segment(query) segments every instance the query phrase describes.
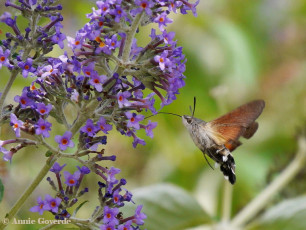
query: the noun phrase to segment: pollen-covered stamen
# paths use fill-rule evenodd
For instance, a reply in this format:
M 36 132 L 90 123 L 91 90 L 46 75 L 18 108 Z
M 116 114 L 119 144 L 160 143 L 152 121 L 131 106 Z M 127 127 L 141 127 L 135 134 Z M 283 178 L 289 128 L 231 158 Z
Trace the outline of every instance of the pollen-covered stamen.
M 100 37 L 96 37 L 95 40 L 96 42 L 101 43 L 102 41 Z
M 135 120 L 135 118 L 133 117 L 129 120 L 132 122 L 136 121 Z
M 75 45 L 79 45 L 80 43 L 80 41 L 75 41 Z
M 42 130 L 45 130 L 47 128 L 45 127 L 47 126 L 44 125 L 40 126 L 41 131 Z
M 160 57 L 159 61 L 162 63 L 164 62 L 164 58 Z
M 15 129 L 19 128 L 19 126 L 16 122 L 13 126 Z
M 160 23 L 164 22 L 164 18 L 160 17 L 159 20 L 159 22 L 162 22 Z
M 61 142 L 63 145 L 67 145 L 68 144 L 68 140 L 65 138 L 63 138 Z
M 119 101 L 123 101 L 123 96 L 119 96 Z
M 91 75 L 91 72 L 89 71 L 85 71 L 85 74 L 89 76 Z
M 90 127 L 88 127 L 87 130 L 88 132 L 92 132 L 92 128 Z
M 42 209 L 43 209 L 44 204 L 40 204 L 39 208 Z
M 46 113 L 46 110 L 45 109 L 41 109 L 40 112 L 42 114 Z
M 25 65 L 24 69 L 27 70 L 30 68 L 29 65 Z
M 1 58 L 0 56 L 0 61 L 3 62 L 7 59 L 3 56 Z
M 104 46 L 105 48 L 105 43 L 101 41 L 99 45 L 99 47 L 103 48 Z
M 52 73 L 53 71 L 52 67 L 49 72 Z
M 146 9 L 148 5 L 146 4 L 148 3 L 143 2 L 141 5 L 142 8 L 145 9 Z
M 23 106 L 24 105 L 26 104 L 26 100 L 22 99 L 21 98 L 20 102 Z
M 98 23 L 99 27 L 102 27 L 104 24 L 105 23 L 101 21 Z
M 99 79 L 94 79 L 94 83 L 98 84 L 99 83 L 100 83 Z
M 51 204 L 51 207 L 56 207 L 57 205 L 55 201 L 53 201 L 49 204 Z

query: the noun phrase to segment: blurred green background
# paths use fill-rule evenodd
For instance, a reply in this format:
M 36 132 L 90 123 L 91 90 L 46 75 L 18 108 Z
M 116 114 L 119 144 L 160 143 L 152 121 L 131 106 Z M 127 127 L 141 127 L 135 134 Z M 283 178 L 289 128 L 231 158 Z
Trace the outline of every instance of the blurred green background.
M 193 104 L 193 97 L 198 98 L 195 116 L 206 121 L 211 120 L 253 99 L 265 99 L 266 107 L 258 120 L 259 129 L 253 138 L 247 141 L 234 152 L 237 180 L 233 190 L 233 202 L 232 213 L 235 214 L 263 189 L 293 158 L 297 148 L 296 136 L 299 129 L 306 125 L 306 0 L 269 0 L 253 1 L 237 0 L 233 1 L 217 0 L 206 0 L 200 2 L 197 9 L 198 18 L 191 15 L 171 14 L 174 22 L 167 30 L 176 32 L 176 37 L 187 58 L 186 85 L 180 92 L 176 101 L 161 111 L 183 114 L 190 114 L 188 106 Z M 106 148 L 107 152 L 118 156 L 114 166 L 123 170 L 121 176 L 128 179 L 127 189 L 131 189 L 163 182 L 169 182 L 186 190 L 196 198 L 206 212 L 218 220 L 220 216 L 221 199 L 224 180 L 219 170 L 210 169 L 202 154 L 193 143 L 179 118 L 166 115 L 159 115 L 151 118 L 152 121 L 158 121 L 158 125 L 154 132 L 154 140 L 141 135 L 147 141 L 147 146 L 132 147 L 132 139 L 122 136 L 111 130 Z M 0 171 L 5 187 L 5 197 L 0 206 L 0 217 L 4 215 L 3 211 L 12 206 L 16 199 L 32 180 L 45 160 L 43 149 L 29 148 L 15 155 L 11 164 L 1 162 Z M 60 1 L 63 5 L 64 31 L 71 36 L 88 21 L 85 16 L 94 5 L 93 1 Z M 284 199 L 304 195 L 306 190 L 306 170 L 304 170 L 280 193 L 271 201 L 271 205 Z M 27 210 L 35 204 L 36 197 L 49 192 L 50 188 L 45 180 L 26 203 L 18 215 L 18 219 L 37 218 L 38 214 L 30 214 Z M 79 214 L 86 217 L 96 205 L 96 179 L 86 181 L 92 192 L 87 198 L 92 200 Z M 12 102 L 14 95 L 19 94 L 24 86 L 33 79 L 18 78 L 7 102 Z M 146 45 L 150 28 L 140 28 L 139 45 Z M 0 69 L 0 92 L 9 77 L 8 71 Z M 2 129 L 1 140 L 14 136 L 10 127 L 6 126 Z M 15 226 L 11 229 L 35 229 L 35 227 L 30 226 Z M 0 14 L 5 11 L 4 0 L 0 0 Z M 76 162 L 70 161 L 69 169 L 74 170 Z M 57 49 L 51 55 L 58 55 L 64 51 Z M 0 29 L 6 30 L 1 23 Z

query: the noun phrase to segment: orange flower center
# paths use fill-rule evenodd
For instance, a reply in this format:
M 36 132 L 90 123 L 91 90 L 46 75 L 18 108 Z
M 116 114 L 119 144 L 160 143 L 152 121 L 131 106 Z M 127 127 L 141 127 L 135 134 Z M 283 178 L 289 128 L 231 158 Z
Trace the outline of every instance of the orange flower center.
M 164 22 L 164 19 L 162 18 L 159 19 L 160 22 Z
M 101 41 L 99 45 L 102 49 L 105 45 L 105 43 Z
M 79 45 L 80 43 L 80 41 L 75 41 L 75 45 Z
M 107 213 L 106 216 L 109 220 L 112 216 L 110 213 Z
M 41 128 L 41 130 L 45 130 L 46 128 L 46 126 L 42 125 Z
M 89 71 L 85 71 L 85 74 L 90 76 L 91 74 L 91 72 Z
M 96 37 L 95 40 L 96 41 L 100 43 L 101 42 L 102 42 L 101 38 L 100 37 Z
M 29 65 L 25 65 L 27 66 L 23 67 L 27 70 L 30 68 Z
M 22 99 L 20 101 L 21 104 L 25 105 L 26 104 L 26 100 Z
M 123 97 L 121 96 L 119 96 L 119 101 L 123 101 Z
M 135 120 L 135 118 L 133 117 L 129 120 L 132 122 L 136 121 Z
M 75 182 L 75 180 L 74 179 L 70 179 L 69 182 L 70 184 L 74 184 Z
M 100 83 L 98 79 L 94 79 L 94 83 L 98 84 L 99 83 Z
M 104 130 L 104 126 L 102 125 L 100 125 L 100 129 L 103 130 Z
M 41 109 L 40 112 L 42 114 L 43 114 L 47 111 L 45 109 Z
M 5 61 L 5 57 L 3 55 L 0 59 L 3 63 Z
M 52 207 L 56 207 L 56 202 L 54 201 L 52 201 L 51 204 Z
M 164 60 L 163 58 L 162 58 L 160 58 L 160 62 L 162 62 L 163 64 Z
M 92 130 L 89 126 L 87 129 L 88 132 L 91 132 Z
M 16 122 L 14 125 L 14 128 L 18 128 L 19 126 Z
M 101 28 L 104 24 L 104 23 L 100 21 L 98 24 Z
M 62 139 L 62 144 L 65 145 L 69 142 L 68 141 L 67 139 Z

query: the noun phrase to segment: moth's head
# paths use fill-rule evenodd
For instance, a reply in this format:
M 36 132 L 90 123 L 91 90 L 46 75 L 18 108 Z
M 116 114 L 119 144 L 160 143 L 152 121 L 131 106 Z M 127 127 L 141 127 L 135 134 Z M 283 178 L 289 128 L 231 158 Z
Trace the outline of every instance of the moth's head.
M 186 128 L 191 127 L 194 121 L 194 118 L 192 116 L 184 115 L 183 114 L 182 119 L 183 123 Z

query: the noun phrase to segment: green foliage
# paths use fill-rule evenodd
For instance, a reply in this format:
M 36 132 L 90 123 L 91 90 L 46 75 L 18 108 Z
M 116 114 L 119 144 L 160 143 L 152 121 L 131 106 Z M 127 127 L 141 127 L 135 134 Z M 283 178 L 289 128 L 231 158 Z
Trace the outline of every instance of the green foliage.
M 206 224 L 210 222 L 210 218 L 207 213 L 203 210 L 196 200 L 192 196 L 182 189 L 176 186 L 168 184 L 158 184 L 156 185 L 150 186 L 138 189 L 133 192 L 133 201 L 138 204 L 142 204 L 145 206 L 143 208 L 144 212 L 147 216 L 145 223 L 146 228 L 152 230 L 158 230 L 162 229 L 173 230 L 181 230 L 203 224 Z
M 247 230 L 292 230 L 292 229 L 297 230 L 302 230 L 306 229 L 306 196 L 286 200 L 270 208 L 260 217 L 258 221 L 257 221 L 249 227 L 248 226 Z

